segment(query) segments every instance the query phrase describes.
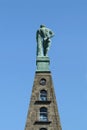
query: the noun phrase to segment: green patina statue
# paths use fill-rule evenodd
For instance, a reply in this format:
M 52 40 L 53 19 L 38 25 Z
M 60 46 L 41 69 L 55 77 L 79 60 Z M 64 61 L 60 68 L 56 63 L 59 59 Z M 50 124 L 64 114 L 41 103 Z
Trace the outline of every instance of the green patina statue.
M 47 54 L 51 44 L 51 39 L 54 35 L 55 34 L 51 31 L 53 30 L 51 30 L 44 25 L 40 25 L 40 29 L 39 30 L 38 29 L 36 33 L 37 47 L 37 56 L 40 57 L 47 56 Z

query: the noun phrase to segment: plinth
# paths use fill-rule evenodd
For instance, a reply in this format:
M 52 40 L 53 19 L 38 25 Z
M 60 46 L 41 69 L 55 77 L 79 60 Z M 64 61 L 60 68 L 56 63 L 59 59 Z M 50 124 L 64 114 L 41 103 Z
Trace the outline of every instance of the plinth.
M 37 67 L 36 72 L 49 72 L 50 71 L 49 67 L 50 63 L 50 61 L 49 57 L 46 56 L 40 57 L 37 56 L 36 61 L 36 65 Z

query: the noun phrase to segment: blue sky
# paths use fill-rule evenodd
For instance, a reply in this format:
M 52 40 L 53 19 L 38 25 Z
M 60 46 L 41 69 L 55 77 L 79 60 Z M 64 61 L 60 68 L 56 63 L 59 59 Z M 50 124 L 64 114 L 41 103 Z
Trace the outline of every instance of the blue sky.
M 61 122 L 62 128 L 64 130 L 87 130 L 87 70 L 87 0 L 74 0 L 72 1 L 68 0 L 64 1 L 64 0 L 60 1 L 56 0 L 43 0 L 45 1 L 37 0 L 38 1 L 32 0 L 27 0 L 23 1 L 17 0 L 13 1 L 9 0 L 0 0 L 0 130 L 24 130 L 30 98 L 34 79 L 36 67 L 36 31 L 39 27 L 40 24 L 44 24 L 55 32 L 55 36 L 52 40 L 52 44 L 49 53 L 51 63 L 50 68 L 52 75 L 56 96 Z

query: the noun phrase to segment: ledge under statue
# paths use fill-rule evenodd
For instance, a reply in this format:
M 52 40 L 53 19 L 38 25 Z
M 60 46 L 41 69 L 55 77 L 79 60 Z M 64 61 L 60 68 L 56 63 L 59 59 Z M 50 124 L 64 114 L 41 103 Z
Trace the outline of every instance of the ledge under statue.
M 50 71 L 49 68 L 50 61 L 48 56 L 48 52 L 50 48 L 51 44 L 51 39 L 54 35 L 53 31 L 45 26 L 46 25 L 40 25 L 40 27 L 37 31 L 36 34 L 37 48 L 37 57 L 36 61 L 37 69 L 36 71 L 39 72 Z

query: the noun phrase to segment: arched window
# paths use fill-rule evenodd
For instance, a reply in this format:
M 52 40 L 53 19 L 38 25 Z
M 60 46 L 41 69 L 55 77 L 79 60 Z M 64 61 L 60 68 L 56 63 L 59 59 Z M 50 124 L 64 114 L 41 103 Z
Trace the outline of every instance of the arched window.
M 45 90 L 41 90 L 40 93 L 40 100 L 42 101 L 46 101 L 47 99 L 47 91 Z
M 39 130 L 48 130 L 46 128 L 42 128 Z
M 40 110 L 40 121 L 47 121 L 48 119 L 48 117 L 47 108 L 43 107 L 41 107 Z

